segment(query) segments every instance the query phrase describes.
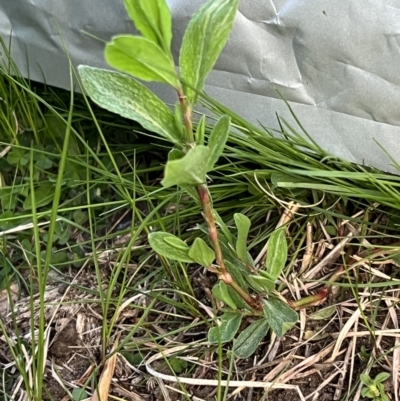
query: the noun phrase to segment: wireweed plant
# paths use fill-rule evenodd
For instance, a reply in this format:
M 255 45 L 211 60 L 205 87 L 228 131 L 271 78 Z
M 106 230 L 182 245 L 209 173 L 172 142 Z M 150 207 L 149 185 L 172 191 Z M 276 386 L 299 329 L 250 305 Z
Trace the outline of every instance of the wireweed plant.
M 251 355 L 270 327 L 280 337 L 297 322 L 297 314 L 275 290 L 275 282 L 285 266 L 287 258 L 287 246 L 284 228 L 275 231 L 269 239 L 267 264 L 258 270 L 247 250 L 247 238 L 251 221 L 243 214 L 235 214 L 236 236 L 232 233 L 213 208 L 213 202 L 207 184 L 207 174 L 212 171 L 223 151 L 230 132 L 231 124 L 229 115 L 222 115 L 212 128 L 210 136 L 205 139 L 206 115 L 201 117 L 196 130 L 193 126 L 193 111 L 206 79 L 228 39 L 238 6 L 238 0 L 211 0 L 204 4 L 192 18 L 184 35 L 179 58 L 179 74 L 176 68 L 171 51 L 171 14 L 165 0 L 123 0 L 129 15 L 142 36 L 124 35 L 115 36 L 105 49 L 105 57 L 108 64 L 119 72 L 85 66 L 79 66 L 79 72 L 85 89 L 94 102 L 109 110 L 136 121 L 173 145 L 166 164 L 162 185 L 166 187 L 179 186 L 188 192 L 195 202 L 200 202 L 211 248 L 200 236 L 190 246 L 178 237 L 166 232 L 154 232 L 149 235 L 150 246 L 160 255 L 179 262 L 200 264 L 218 276 L 219 281 L 212 290 L 213 295 L 224 303 L 229 309 L 222 317 L 220 326 L 212 328 L 209 333 L 209 342 L 224 342 L 232 340 L 240 326 L 243 312 L 260 317 L 238 336 L 234 345 L 235 354 L 244 358 Z M 167 84 L 176 91 L 178 100 L 174 112 L 152 92 L 137 80 Z

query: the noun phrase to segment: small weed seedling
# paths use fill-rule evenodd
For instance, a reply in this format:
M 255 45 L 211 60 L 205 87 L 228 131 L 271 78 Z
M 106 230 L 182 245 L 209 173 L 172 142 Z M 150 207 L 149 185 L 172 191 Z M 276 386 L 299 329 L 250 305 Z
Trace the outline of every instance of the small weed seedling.
M 215 296 L 231 309 L 222 316 L 220 325 L 211 329 L 209 333 L 209 342 L 224 342 L 232 340 L 240 326 L 242 315 L 241 310 L 259 317 L 235 339 L 234 350 L 237 356 L 246 357 L 252 354 L 269 329 L 281 336 L 297 322 L 297 314 L 275 290 L 275 282 L 285 266 L 287 258 L 287 246 L 284 227 L 271 234 L 269 241 L 266 269 L 256 270 L 252 259 L 247 250 L 247 238 L 251 222 L 244 214 L 235 214 L 236 236 L 232 234 L 213 208 L 211 196 L 207 184 L 207 175 L 213 168 L 223 151 L 230 132 L 230 117 L 224 114 L 215 124 L 207 140 L 205 134 L 206 116 L 202 116 L 195 131 L 193 127 L 192 113 L 204 84 L 229 36 L 237 9 L 239 0 L 211 0 L 204 4 L 192 18 L 184 35 L 179 58 L 179 75 L 175 66 L 171 50 L 172 29 L 170 11 L 165 0 L 123 0 L 129 15 L 142 36 L 120 35 L 115 37 L 106 45 L 105 56 L 107 63 L 120 72 L 84 66 L 78 68 L 85 89 L 94 102 L 109 110 L 136 121 L 173 145 L 168 158 L 162 183 L 164 187 L 179 186 L 188 192 L 196 202 L 200 201 L 211 248 L 202 238 L 196 238 L 191 246 L 172 234 L 164 232 L 156 232 L 149 235 L 150 246 L 160 255 L 176 261 L 199 264 L 218 275 L 219 281 L 212 291 Z M 178 100 L 174 112 L 161 100 L 135 78 L 145 81 L 167 84 L 176 91 Z
M 360 374 L 360 379 L 364 386 L 361 392 L 362 397 L 370 398 L 375 401 L 389 401 L 389 399 L 385 392 L 383 383 L 390 377 L 390 374 L 385 372 L 380 372 L 373 380 L 369 375 L 365 374 Z

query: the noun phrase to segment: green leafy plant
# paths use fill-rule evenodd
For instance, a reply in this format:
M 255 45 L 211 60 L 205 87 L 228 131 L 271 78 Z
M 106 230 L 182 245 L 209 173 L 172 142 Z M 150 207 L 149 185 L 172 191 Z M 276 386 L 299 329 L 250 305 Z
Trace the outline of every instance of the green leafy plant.
M 375 401 L 389 401 L 389 399 L 385 392 L 384 385 L 383 383 L 390 377 L 390 374 L 385 372 L 380 372 L 373 380 L 369 375 L 365 374 L 360 374 L 360 379 L 364 386 L 361 392 L 362 397 L 366 397 L 374 400 Z
M 129 15 L 142 36 L 122 35 L 114 37 L 104 50 L 107 63 L 118 71 L 112 71 L 86 66 L 79 66 L 79 71 L 84 87 L 91 98 L 102 107 L 138 122 L 145 128 L 155 133 L 173 145 L 166 164 L 162 185 L 166 187 L 179 186 L 190 194 L 196 202 L 200 202 L 210 244 L 197 237 L 191 246 L 179 238 L 167 232 L 154 232 L 149 235 L 149 244 L 161 256 L 184 263 L 197 263 L 218 275 L 219 281 L 212 291 L 214 296 L 229 307 L 230 311 L 222 316 L 220 326 L 211 329 L 209 335 L 210 342 L 231 341 L 240 327 L 242 311 L 258 318 L 235 339 L 234 349 L 237 355 L 243 357 L 252 354 L 270 327 L 280 337 L 297 322 L 297 314 L 275 290 L 275 283 L 287 261 L 287 248 L 284 227 L 271 234 L 266 269 L 257 270 L 247 249 L 247 239 L 251 223 L 244 214 L 235 214 L 236 238 L 214 210 L 211 196 L 207 184 L 207 174 L 211 171 L 222 154 L 230 132 L 231 123 L 229 115 L 222 115 L 213 127 L 207 141 L 205 137 L 206 116 L 202 116 L 195 131 L 193 125 L 193 111 L 206 80 L 229 37 L 239 0 L 211 0 L 204 4 L 192 18 L 184 35 L 179 57 L 180 74 L 176 69 L 171 51 L 171 15 L 165 0 L 123 0 Z M 160 99 L 138 80 L 167 84 L 176 91 L 178 100 L 174 112 Z

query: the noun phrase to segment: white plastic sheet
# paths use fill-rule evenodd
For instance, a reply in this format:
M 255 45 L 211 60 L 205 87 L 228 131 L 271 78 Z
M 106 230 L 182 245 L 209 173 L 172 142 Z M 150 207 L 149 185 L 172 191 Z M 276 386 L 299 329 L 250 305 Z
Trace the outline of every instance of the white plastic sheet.
M 261 121 L 266 126 L 277 128 L 276 113 L 289 118 L 288 110 L 277 94 L 276 89 L 290 102 L 299 119 L 310 134 L 323 148 L 350 161 L 378 167 L 385 170 L 396 171 L 384 149 L 400 164 L 400 0 L 322 0 L 316 1 L 294 0 L 242 0 L 230 39 L 207 82 L 207 93 L 253 122 Z M 104 43 L 88 36 L 84 31 L 107 42 L 114 34 L 134 32 L 133 26 L 126 13 L 121 0 L 29 0 L 0 0 L 0 35 L 8 43 L 11 35 L 12 55 L 22 73 L 32 79 L 65 88 L 70 88 L 68 62 L 63 42 L 75 66 L 81 64 L 106 67 L 103 57 Z M 174 20 L 173 50 L 177 57 L 183 33 L 190 17 L 204 1 L 200 0 L 169 0 Z M 157 86 L 159 93 L 165 100 L 175 102 L 169 92 Z

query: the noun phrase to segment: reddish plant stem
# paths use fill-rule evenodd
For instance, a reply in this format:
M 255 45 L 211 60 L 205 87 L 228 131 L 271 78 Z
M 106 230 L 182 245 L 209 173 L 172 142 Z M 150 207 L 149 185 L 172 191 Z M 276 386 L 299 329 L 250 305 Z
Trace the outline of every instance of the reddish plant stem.
M 212 204 L 209 192 L 206 184 L 197 186 L 197 190 L 203 211 L 203 216 L 207 224 L 210 240 L 214 250 L 216 260 L 219 267 L 217 271 L 218 277 L 226 284 L 232 287 L 237 294 L 252 308 L 258 310 L 262 309 L 262 304 L 245 291 L 236 283 L 226 267 L 219 241 L 219 237 L 212 208 Z M 195 141 L 193 133 L 192 116 L 192 110 L 181 87 L 178 91 L 177 90 L 182 113 L 186 134 L 186 142 L 185 147 L 187 152 L 192 147 Z
M 210 240 L 214 250 L 217 263 L 219 267 L 217 273 L 220 279 L 226 284 L 232 287 L 237 294 L 252 308 L 258 310 L 262 308 L 259 302 L 244 290 L 236 283 L 226 267 L 219 241 L 219 237 L 212 208 L 209 192 L 207 186 L 205 184 L 197 186 L 197 190 L 203 211 L 203 216 L 207 224 Z
M 226 284 L 230 284 L 233 280 L 226 268 L 218 238 L 218 233 L 214 217 L 212 210 L 210 197 L 208 189 L 206 185 L 202 184 L 197 187 L 197 190 L 202 207 L 203 211 L 203 216 L 207 224 L 208 228 L 209 236 L 215 252 L 215 256 L 219 267 L 219 273 L 221 278 Z

